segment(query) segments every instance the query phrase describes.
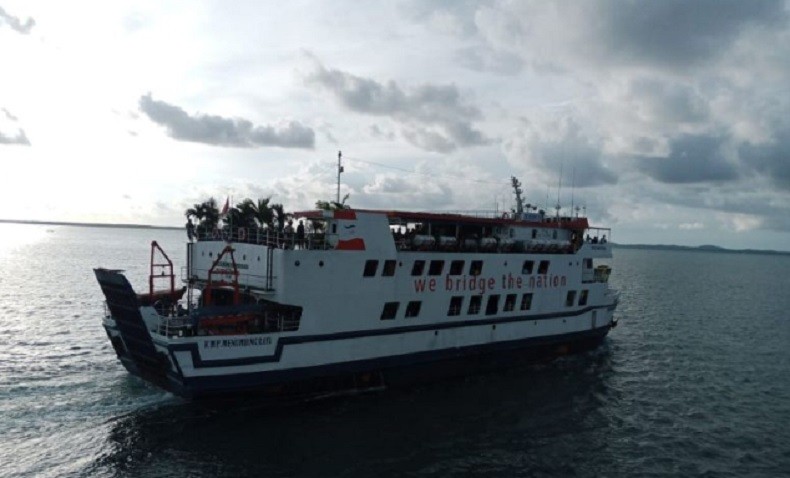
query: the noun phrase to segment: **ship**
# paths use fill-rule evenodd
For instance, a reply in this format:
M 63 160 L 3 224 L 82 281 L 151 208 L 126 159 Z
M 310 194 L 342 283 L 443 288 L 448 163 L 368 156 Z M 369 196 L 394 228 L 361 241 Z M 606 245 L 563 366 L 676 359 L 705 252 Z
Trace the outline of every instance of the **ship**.
M 591 226 L 578 207 L 569 214 L 551 214 L 523 202 L 519 181 L 512 177 L 516 206 L 505 213 L 411 211 L 356 209 L 341 205 L 292 213 L 292 219 L 306 225 L 306 232 L 275 228 L 222 226 L 191 231 L 186 246 L 186 263 L 178 278 L 172 261 L 157 243 L 152 241 L 148 291 L 137 293 L 121 269 L 95 268 L 94 272 L 106 300 L 102 323 L 119 361 L 130 373 L 182 397 L 192 399 L 251 394 L 268 398 L 311 397 L 372 391 L 511 367 L 598 348 L 617 321 L 618 292 L 609 286 L 612 252 L 611 229 Z

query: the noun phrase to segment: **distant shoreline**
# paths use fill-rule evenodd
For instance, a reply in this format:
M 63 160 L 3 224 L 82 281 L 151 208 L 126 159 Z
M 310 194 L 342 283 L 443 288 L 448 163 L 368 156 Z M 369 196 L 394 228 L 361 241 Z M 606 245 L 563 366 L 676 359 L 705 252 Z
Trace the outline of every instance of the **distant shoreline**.
M 83 227 L 116 228 L 151 229 L 166 230 L 178 230 L 183 229 L 183 227 L 161 226 L 134 224 L 124 224 L 90 223 L 76 222 L 54 221 L 22 220 L 16 220 L 0 219 L 0 224 L 15 224 L 38 225 L 66 226 Z
M 628 244 L 612 243 L 613 248 L 628 249 L 655 250 L 678 251 L 696 251 L 720 253 L 741 254 L 779 255 L 784 256 L 790 255 L 790 251 L 763 250 L 755 249 L 729 249 L 713 245 L 691 246 L 651 244 Z M 140 224 L 123 224 L 91 223 L 56 221 L 16 220 L 0 219 L 0 224 L 17 224 L 40 225 L 87 227 L 111 228 L 153 229 L 156 230 L 180 230 L 184 227 L 146 225 Z
M 763 250 L 755 249 L 729 249 L 713 245 L 691 246 L 648 244 L 619 244 L 613 243 L 613 248 L 628 249 L 655 250 L 678 251 L 692 251 L 737 254 L 750 254 L 773 255 L 781 255 L 785 256 L 790 255 L 790 251 Z

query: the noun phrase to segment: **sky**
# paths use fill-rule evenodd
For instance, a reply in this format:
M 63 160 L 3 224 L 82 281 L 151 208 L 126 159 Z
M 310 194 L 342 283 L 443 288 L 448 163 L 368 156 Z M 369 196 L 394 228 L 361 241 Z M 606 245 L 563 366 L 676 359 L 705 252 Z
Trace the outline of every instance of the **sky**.
M 518 176 L 530 204 L 569 214 L 577 207 L 595 226 L 610 227 L 614 242 L 647 244 L 716 245 L 733 248 L 790 250 L 790 2 L 765 0 L 628 1 L 624 0 L 530 1 L 403 0 L 399 1 L 58 1 L 0 0 L 0 218 L 183 226 L 185 209 L 212 196 L 219 201 L 270 197 L 290 210 L 303 210 L 335 197 L 338 150 L 344 155 L 341 193 L 352 207 L 442 211 L 507 210 L 515 204 L 509 177 Z

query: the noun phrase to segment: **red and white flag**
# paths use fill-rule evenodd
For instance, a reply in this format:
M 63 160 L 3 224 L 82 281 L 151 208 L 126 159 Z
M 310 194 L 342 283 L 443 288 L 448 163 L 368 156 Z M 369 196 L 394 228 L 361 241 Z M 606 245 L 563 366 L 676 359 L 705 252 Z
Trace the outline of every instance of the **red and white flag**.
M 220 213 L 220 216 L 226 216 L 229 210 L 229 197 L 228 197 Z

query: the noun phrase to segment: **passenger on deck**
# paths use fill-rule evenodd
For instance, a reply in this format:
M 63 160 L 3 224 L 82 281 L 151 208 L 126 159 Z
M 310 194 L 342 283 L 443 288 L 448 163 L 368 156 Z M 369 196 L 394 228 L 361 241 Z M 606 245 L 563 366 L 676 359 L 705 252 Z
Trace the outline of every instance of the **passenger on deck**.
M 186 224 L 186 229 L 189 241 L 192 242 L 195 237 L 195 227 L 191 220 L 191 218 L 188 218 L 188 220 Z
M 302 220 L 300 220 L 297 227 L 296 232 L 296 243 L 300 249 L 304 249 L 305 245 L 304 243 L 305 237 L 305 228 Z
M 604 244 L 607 242 L 606 235 L 603 235 L 601 239 L 601 243 Z

